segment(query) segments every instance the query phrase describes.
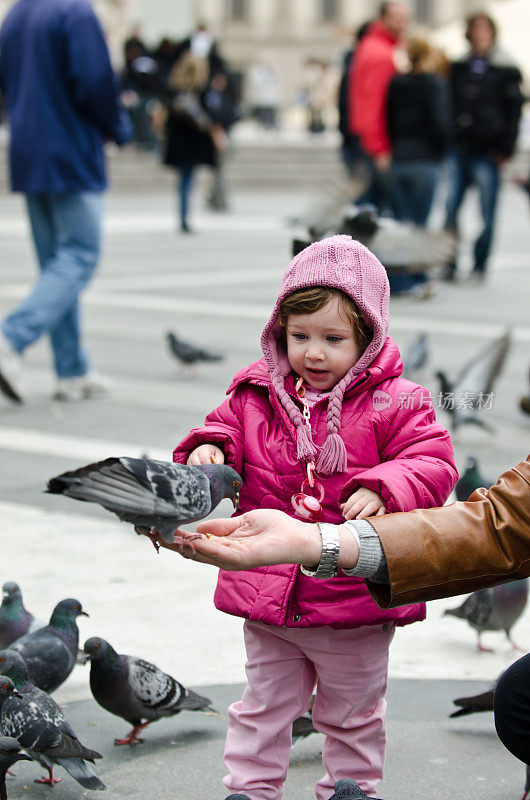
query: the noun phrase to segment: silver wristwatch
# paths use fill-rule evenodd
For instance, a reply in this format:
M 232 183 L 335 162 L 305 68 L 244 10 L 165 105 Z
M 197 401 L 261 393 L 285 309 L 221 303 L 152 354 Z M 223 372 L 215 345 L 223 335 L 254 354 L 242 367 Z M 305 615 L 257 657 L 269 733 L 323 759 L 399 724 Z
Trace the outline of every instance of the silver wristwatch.
M 319 564 L 315 570 L 310 569 L 302 565 L 300 567 L 301 572 L 307 576 L 322 579 L 329 579 L 337 576 L 337 568 L 340 546 L 340 542 L 337 525 L 325 523 L 318 523 L 318 527 L 322 538 L 322 551 Z

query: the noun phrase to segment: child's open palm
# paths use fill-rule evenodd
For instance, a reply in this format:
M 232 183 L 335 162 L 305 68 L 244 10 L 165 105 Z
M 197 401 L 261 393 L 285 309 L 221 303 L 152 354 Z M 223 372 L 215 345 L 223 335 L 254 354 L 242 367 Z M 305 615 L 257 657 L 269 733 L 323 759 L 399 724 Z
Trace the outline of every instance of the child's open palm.
M 378 516 L 387 513 L 382 499 L 377 493 L 367 488 L 361 487 L 354 492 L 340 507 L 343 515 L 346 520 L 355 519 L 362 519 L 376 515 Z

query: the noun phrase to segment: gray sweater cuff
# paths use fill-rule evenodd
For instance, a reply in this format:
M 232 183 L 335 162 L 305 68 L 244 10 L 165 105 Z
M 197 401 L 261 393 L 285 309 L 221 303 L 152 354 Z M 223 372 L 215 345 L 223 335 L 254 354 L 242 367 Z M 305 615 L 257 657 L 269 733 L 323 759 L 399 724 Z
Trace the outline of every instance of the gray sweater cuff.
M 366 578 L 378 583 L 389 583 L 389 577 L 385 556 L 378 535 L 367 520 L 351 520 L 341 523 L 351 530 L 353 535 L 357 534 L 359 543 L 359 559 L 355 568 L 349 570 L 342 569 L 345 575 Z

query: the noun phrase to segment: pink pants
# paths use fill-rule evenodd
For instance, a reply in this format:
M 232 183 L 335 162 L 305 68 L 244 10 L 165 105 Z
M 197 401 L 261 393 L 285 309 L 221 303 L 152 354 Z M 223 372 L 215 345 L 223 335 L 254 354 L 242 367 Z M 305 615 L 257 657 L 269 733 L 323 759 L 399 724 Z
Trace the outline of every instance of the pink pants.
M 373 794 L 377 783 L 382 777 L 386 743 L 385 723 L 388 650 L 394 631 L 394 624 L 363 627 L 357 629 L 335 630 L 328 627 L 299 629 L 271 626 L 245 620 L 244 630 L 247 656 L 247 684 L 241 700 L 228 709 L 228 729 L 225 750 L 225 764 L 230 773 L 222 780 L 231 793 L 245 793 L 253 800 L 280 800 L 290 758 L 292 721 L 307 710 L 311 694 L 316 683 L 317 697 L 313 711 L 313 721 L 316 729 L 325 735 L 322 758 L 327 773 L 316 785 L 317 800 L 330 800 L 335 782 L 344 777 L 354 778 L 365 792 Z

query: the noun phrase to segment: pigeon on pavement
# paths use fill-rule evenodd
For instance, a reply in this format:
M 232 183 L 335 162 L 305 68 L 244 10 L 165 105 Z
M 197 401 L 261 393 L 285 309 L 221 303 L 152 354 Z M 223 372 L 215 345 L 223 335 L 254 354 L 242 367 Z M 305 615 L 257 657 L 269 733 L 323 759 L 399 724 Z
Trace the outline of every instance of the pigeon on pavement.
M 461 425 L 465 423 L 475 424 L 491 432 L 492 428 L 477 416 L 477 411 L 487 405 L 492 392 L 493 386 L 503 367 L 510 345 L 510 332 L 506 332 L 503 336 L 490 343 L 469 361 L 462 369 L 453 383 L 449 381 L 444 372 L 436 371 L 444 401 L 444 407 L 452 417 L 452 429 L 455 433 Z
M 95 700 L 109 712 L 126 720 L 133 728 L 125 738 L 115 740 L 115 745 L 134 745 L 144 740 L 138 736 L 150 723 L 164 717 L 176 715 L 182 710 L 203 711 L 208 710 L 213 711 L 210 700 L 191 691 L 153 664 L 133 656 L 118 654 L 107 641 L 99 637 L 92 637 L 85 642 L 84 648 L 87 658 L 91 662 L 90 675 L 90 687 Z
M 528 578 L 503 584 L 474 592 L 457 608 L 444 610 L 444 615 L 449 615 L 466 620 L 477 632 L 477 650 L 487 652 L 492 652 L 487 648 L 483 647 L 481 643 L 481 635 L 483 631 L 504 631 L 508 640 L 514 650 L 520 649 L 511 638 L 510 633 L 513 626 L 522 614 L 526 606 L 528 597 Z
M 428 339 L 426 333 L 420 333 L 412 342 L 405 353 L 403 359 L 403 377 L 409 377 L 419 370 L 425 367 L 427 363 L 429 355 L 428 348 Z
M 22 656 L 26 664 L 30 680 L 36 686 L 46 692 L 52 692 L 60 686 L 70 674 L 75 665 L 78 651 L 79 632 L 76 622 L 77 616 L 89 616 L 82 608 L 81 603 L 75 599 L 68 598 L 58 603 L 51 616 L 49 625 L 31 634 L 27 634 L 12 644 L 11 648 Z
M 469 456 L 466 463 L 466 467 L 464 472 L 456 483 L 455 490 L 456 497 L 458 501 L 467 501 L 468 497 L 479 487 L 488 488 L 493 485 L 494 481 L 490 481 L 482 476 L 479 469 L 477 459 L 473 456 Z
M 47 492 L 61 494 L 81 500 L 98 503 L 124 521 L 134 524 L 138 531 L 150 536 L 155 546 L 154 535 L 150 533 L 152 527 L 169 542 L 173 542 L 176 529 L 182 525 L 203 519 L 214 509 L 223 498 L 230 498 L 236 508 L 241 484 L 241 477 L 229 465 L 212 463 L 198 466 L 190 466 L 161 461 L 124 457 L 110 458 L 52 478 L 48 483 Z M 181 540 L 186 544 L 191 544 L 191 536 Z
M 28 611 L 24 608 L 20 587 L 15 582 L 5 582 L 2 587 L 3 596 L 2 603 L 0 607 L 0 648 L 8 647 L 14 641 L 27 633 L 33 632 L 45 626 L 45 622 L 38 620 Z
M 180 363 L 186 366 L 191 366 L 198 362 L 217 362 L 223 360 L 223 355 L 198 347 L 179 338 L 172 332 L 167 332 L 166 337 L 170 352 Z
M 369 796 L 363 791 L 353 779 L 341 779 L 334 784 L 335 792 L 329 800 L 370 800 Z M 372 800 L 378 800 L 373 798 L 372 798 Z
M 53 766 L 60 765 L 81 785 L 87 789 L 102 790 L 107 788 L 85 763 L 86 760 L 93 762 L 102 755 L 83 746 L 78 740 L 71 737 L 45 718 L 35 703 L 26 701 L 16 689 L 12 680 L 5 676 L 0 676 L 0 732 L 17 740 L 20 746 L 26 750 L 48 770 L 49 777 L 36 782 L 52 785 L 58 781 L 53 776 Z
M 31 757 L 21 751 L 21 749 L 17 741 L 11 737 L 4 736 L 0 736 L 0 800 L 7 800 L 6 780 L 6 774 L 12 765 L 18 761 L 25 760 L 32 761 Z
M 13 650 L 7 649 L 0 651 L 0 674 L 9 678 L 13 682 L 15 689 L 19 691 L 25 701 L 35 707 L 40 713 L 44 720 L 54 726 L 63 734 L 77 741 L 77 735 L 65 717 L 62 708 L 46 693 L 30 682 L 26 665 L 20 654 Z M 34 757 L 39 760 L 38 754 Z M 46 784 L 50 779 L 45 779 Z

